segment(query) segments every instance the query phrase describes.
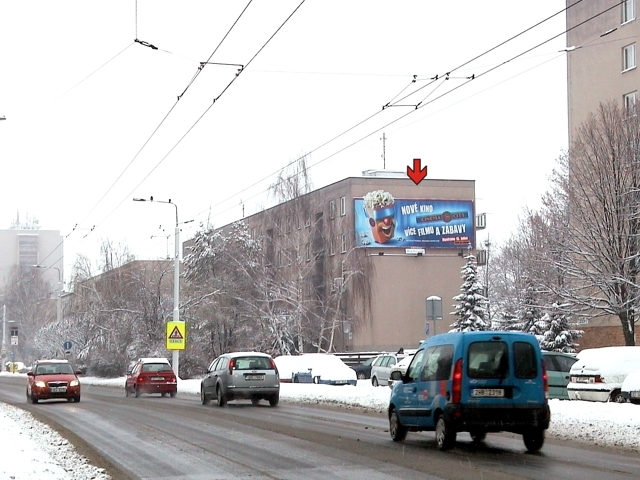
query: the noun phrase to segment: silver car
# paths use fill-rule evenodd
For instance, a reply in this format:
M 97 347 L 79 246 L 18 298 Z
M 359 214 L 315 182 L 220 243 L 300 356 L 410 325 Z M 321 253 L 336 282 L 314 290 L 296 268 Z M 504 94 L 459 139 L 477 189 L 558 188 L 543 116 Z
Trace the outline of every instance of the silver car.
M 272 407 L 278 406 L 280 385 L 279 373 L 271 356 L 258 352 L 235 352 L 221 355 L 211 363 L 201 383 L 200 391 L 202 404 L 206 405 L 215 397 L 219 406 L 224 406 L 229 401 L 240 399 L 249 399 L 256 406 L 261 399 L 268 400 Z
M 371 369 L 371 381 L 373 386 L 376 387 L 380 385 L 387 385 L 390 373 L 395 364 L 404 358 L 407 355 L 390 353 L 380 355 L 373 361 Z

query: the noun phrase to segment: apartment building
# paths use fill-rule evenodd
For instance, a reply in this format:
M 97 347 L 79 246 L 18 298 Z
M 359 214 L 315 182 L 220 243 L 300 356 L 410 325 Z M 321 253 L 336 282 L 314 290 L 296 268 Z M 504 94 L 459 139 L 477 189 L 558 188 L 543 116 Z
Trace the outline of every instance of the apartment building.
M 566 20 L 567 66 L 569 140 L 571 144 L 576 135 L 577 130 L 598 107 L 600 103 L 615 101 L 628 108 L 636 104 L 640 85 L 640 74 L 637 68 L 637 43 L 640 33 L 640 23 L 637 19 L 638 7 L 637 0 L 591 0 L 587 1 L 567 0 Z M 577 327 L 586 332 L 580 340 L 580 349 L 614 345 L 625 345 L 618 317 L 605 316 L 600 318 L 580 318 Z
M 0 290 L 4 289 L 15 268 L 31 268 L 35 265 L 42 265 L 41 274 L 44 281 L 48 283 L 55 292 L 62 287 L 63 277 L 63 238 L 58 230 L 42 230 L 35 218 L 21 220 L 18 216 L 11 224 L 9 229 L 0 230 Z
M 567 68 L 569 139 L 573 138 L 576 129 L 587 119 L 588 115 L 596 110 L 601 102 L 618 101 L 621 105 L 630 106 L 635 104 L 640 86 L 640 74 L 637 68 L 637 43 L 640 33 L 640 23 L 637 19 L 637 0 L 591 0 L 585 1 L 567 0 L 566 20 L 567 30 Z
M 245 218 L 245 222 L 253 237 L 262 241 L 265 264 L 282 278 L 302 278 L 301 297 L 313 297 L 319 309 L 326 308 L 335 320 L 337 311 L 339 320 L 333 335 L 333 349 L 347 351 L 390 350 L 415 347 L 428 336 L 447 331 L 453 322 L 453 297 L 459 293 L 462 282 L 461 269 L 467 260 L 463 257 L 475 247 L 475 182 L 470 180 L 447 180 L 425 179 L 417 186 L 404 174 L 385 171 L 367 171 L 360 177 L 347 178 Z

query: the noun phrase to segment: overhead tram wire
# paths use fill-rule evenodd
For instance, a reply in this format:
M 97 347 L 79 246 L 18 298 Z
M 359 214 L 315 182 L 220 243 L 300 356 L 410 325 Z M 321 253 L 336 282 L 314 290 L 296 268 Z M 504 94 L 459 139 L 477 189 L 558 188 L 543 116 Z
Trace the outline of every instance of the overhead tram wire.
M 203 64 L 201 64 L 194 76 L 171 109 L 131 161 L 125 168 L 105 193 L 83 219 L 80 223 L 84 222 L 104 199 L 124 174 L 146 146 L 175 107 L 180 99 L 199 75 L 203 68 Z M 231 85 L 238 77 L 238 73 L 205 111 L 160 161 L 141 181 L 135 188 L 145 181 L 180 143 Z M 475 60 L 483 56 L 554 17 L 572 7 L 568 7 L 563 10 L 539 22 L 520 33 L 504 41 L 481 54 L 453 69 L 449 72 L 455 71 Z M 379 110 L 357 124 L 307 153 L 310 154 L 345 135 L 354 129 L 378 115 L 380 112 Z M 305 0 L 302 1 L 291 14 L 266 42 L 263 46 L 243 68 L 240 72 L 248 67 L 256 57 L 262 50 L 297 11 L 301 7 Z M 297 158 L 274 173 L 243 189 L 242 191 L 231 196 L 221 202 L 223 203 L 269 178 L 299 160 Z M 252 0 L 245 7 L 209 58 L 210 60 L 245 12 Z M 102 224 L 108 217 L 128 199 L 129 194 L 126 198 L 121 201 L 112 211 L 96 225 Z M 417 90 L 420 90 L 431 84 L 431 82 Z M 136 34 L 137 32 L 137 18 L 136 20 Z M 584 0 L 579 0 L 576 4 L 581 2 Z
M 212 207 L 217 207 L 246 192 L 250 189 L 285 170 L 305 156 L 310 155 L 345 135 L 351 131 L 377 116 L 384 108 L 377 111 L 341 133 L 335 136 L 301 156 L 296 158 L 274 172 L 222 200 Z M 458 70 L 478 59 L 490 53 L 500 47 L 539 26 L 583 1 L 579 0 L 578 1 L 528 28 L 480 54 L 450 70 L 449 74 Z M 478 78 L 480 75 L 473 75 L 473 78 L 466 77 L 468 81 L 451 90 L 444 93 L 426 104 L 420 103 L 415 109 L 382 127 L 383 129 L 404 118 L 409 114 L 421 107 L 431 103 L 472 80 Z M 519 55 L 516 56 L 483 73 L 483 75 L 536 48 L 562 35 L 571 30 L 570 29 L 554 36 Z M 397 101 L 399 102 L 409 97 L 415 93 L 431 85 L 448 74 L 445 73 L 443 76 L 437 75 L 429 80 L 430 82 L 402 98 Z M 320 161 L 312 165 L 313 166 L 331 158 L 337 154 L 367 138 L 371 135 L 380 131 L 380 128 L 374 132 L 366 136 Z M 593 19 L 620 4 L 618 4 L 594 16 L 580 24 L 581 25 Z M 197 214 L 197 216 L 210 212 L 211 205 L 208 209 Z M 255 198 L 258 195 L 263 193 L 267 190 L 264 190 L 247 199 Z M 409 87 L 407 86 L 398 94 L 393 98 L 396 98 Z M 415 83 L 416 75 L 410 84 Z M 431 92 L 426 98 L 434 92 Z M 384 105 L 390 105 L 390 102 Z
M 131 43 L 123 49 L 100 66 L 70 88 L 56 98 L 36 113 L 27 119 L 28 120 L 38 115 L 50 107 L 64 97 L 83 83 L 88 79 L 107 65 L 118 57 L 133 45 L 135 43 Z
M 448 77 L 452 73 L 463 68 L 464 67 L 499 48 L 521 36 L 555 17 L 560 14 L 566 13 L 566 11 L 583 1 L 584 0 L 579 0 L 571 5 L 553 14 L 511 37 L 491 48 L 443 74 L 436 75 L 431 81 L 436 81 L 439 77 L 446 76 Z M 397 103 L 402 101 L 421 90 L 431 85 L 434 82 L 430 82 L 407 95 L 399 99 Z
M 202 69 L 201 65 L 182 93 L 177 98 L 175 102 L 134 156 L 106 191 L 78 224 L 82 224 L 94 211 L 111 191 L 120 180 L 149 143 L 176 107 L 182 97 L 193 83 Z M 237 18 L 228 30 L 209 57 L 209 61 L 220 47 L 249 7 L 253 0 L 250 0 Z M 144 46 L 148 46 L 157 51 L 158 48 L 146 42 L 138 40 L 137 35 L 137 0 L 136 3 L 136 38 L 135 42 L 139 43 Z M 124 200 L 115 207 L 118 208 L 124 201 Z M 158 166 L 156 165 L 152 171 Z M 147 178 L 148 174 L 143 180 Z
M 123 200 L 119 203 L 99 222 L 95 226 L 99 226 L 115 212 L 124 202 L 128 200 L 138 187 L 152 174 L 195 127 L 210 110 L 215 104 L 237 79 L 244 69 L 241 69 L 214 99 L 211 103 L 191 126 L 187 130 L 174 145 L 131 191 Z M 302 6 L 306 0 L 302 0 L 299 4 L 293 11 L 259 49 L 244 66 L 245 70 L 271 41 L 284 26 Z
M 558 34 L 553 36 L 542 42 L 477 75 L 473 75 L 473 78 L 469 77 L 467 81 L 436 97 L 428 102 L 418 104 L 410 111 L 346 146 L 326 157 L 308 166 L 308 170 L 346 150 L 375 134 L 405 118 L 410 114 L 428 105 L 469 83 L 473 80 L 485 75 L 528 53 L 537 48 L 598 17 L 619 6 L 622 2 L 610 7 L 600 12 L 572 27 Z M 212 207 L 214 208 L 219 206 L 245 192 L 250 188 L 285 170 L 288 167 L 304 157 L 298 157 L 273 173 L 219 202 Z M 351 128 L 327 142 L 305 154 L 305 156 L 310 154 L 356 127 Z M 267 188 L 250 197 L 244 198 L 245 201 L 256 197 L 266 192 Z M 493 47 L 482 54 L 474 57 L 474 61 L 497 48 Z M 449 72 L 452 72 L 470 63 L 470 60 L 457 67 Z M 379 113 L 378 112 L 358 124 L 358 126 Z M 543 21 L 547 21 L 562 12 L 558 12 Z M 198 214 L 198 216 L 211 211 L 209 209 Z M 512 36 L 510 40 L 517 38 L 520 35 Z M 538 22 L 536 26 L 540 25 L 543 22 Z M 290 178 L 298 174 L 293 173 Z M 572 6 L 562 10 L 565 11 Z M 504 41 L 499 45 L 504 45 Z M 580 2 L 576 2 L 573 6 Z
M 371 136 L 379 132 L 383 129 L 405 118 L 410 114 L 421 108 L 430 104 L 450 93 L 465 85 L 471 81 L 471 79 L 461 84 L 426 103 L 422 104 L 396 119 L 386 124 L 382 127 L 376 130 L 334 153 L 312 164 L 310 167 L 311 168 L 329 159 Z M 540 43 L 534 47 L 523 52 L 478 75 L 474 75 L 474 79 L 476 79 L 487 74 L 517 58 L 525 54 L 574 29 L 594 19 L 620 5 L 622 1 L 589 18 L 571 28 Z M 250 188 L 264 181 L 298 161 L 301 157 L 293 160 L 280 169 L 249 186 L 217 203 L 214 207 L 221 205 L 240 194 L 245 192 Z M 360 122 L 355 126 L 350 128 L 341 134 L 326 142 L 320 146 L 312 150 L 304 155 L 308 155 L 321 148 L 367 121 L 381 112 L 379 111 Z M 111 211 L 100 223 L 104 222 L 120 205 L 126 201 L 131 194 L 130 194 Z M 187 133 L 192 129 L 209 110 L 213 104 L 222 95 L 219 95 L 203 114 L 189 130 Z M 473 60 L 475 60 L 496 49 L 498 47 L 494 47 L 481 54 L 476 56 Z M 138 186 L 162 163 L 166 157 L 166 155 L 147 176 L 142 180 Z M 468 65 L 472 60 L 469 60 L 449 72 L 457 70 L 463 66 Z M 500 43 L 499 46 L 504 45 L 506 42 L 518 37 L 520 35 L 516 35 L 508 40 Z M 579 3 L 583 0 L 578 1 L 560 12 L 561 13 L 567 10 L 578 3 Z M 211 207 L 197 215 L 201 215 L 204 213 L 210 212 Z M 543 21 L 547 21 L 559 13 L 556 13 Z M 304 0 L 301 3 L 292 14 L 296 12 L 304 2 Z M 235 81 L 236 76 L 222 93 Z M 281 29 L 291 16 L 282 24 Z M 538 22 L 535 26 L 539 25 L 544 22 Z M 180 143 L 184 137 L 184 136 L 177 142 Z M 529 27 L 526 31 L 527 31 L 534 27 Z M 256 194 L 250 199 L 258 195 Z M 265 192 L 263 191 L 258 194 Z

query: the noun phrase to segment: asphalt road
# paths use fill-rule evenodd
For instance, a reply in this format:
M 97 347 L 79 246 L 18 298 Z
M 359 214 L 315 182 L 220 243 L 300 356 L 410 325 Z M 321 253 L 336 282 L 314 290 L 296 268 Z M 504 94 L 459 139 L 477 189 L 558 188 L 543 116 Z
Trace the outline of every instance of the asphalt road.
M 181 394 L 174 398 L 157 396 L 125 397 L 122 388 L 83 385 L 82 403 L 44 402 L 34 405 L 26 402 L 24 378 L 1 377 L 0 382 L 0 401 L 22 407 L 57 430 L 95 465 L 106 468 L 114 479 L 187 479 L 191 480 L 272 479 L 345 479 L 356 480 L 409 479 L 576 479 L 631 479 L 640 477 L 640 457 L 634 452 L 548 440 L 540 453 L 527 455 L 520 435 L 489 434 L 483 445 L 473 445 L 467 434 L 459 434 L 455 449 L 445 452 L 437 451 L 433 432 L 410 433 L 404 443 L 394 443 L 389 436 L 385 414 L 360 412 L 352 409 L 330 408 L 284 403 L 273 409 L 265 401 L 255 408 L 249 401 L 230 402 L 225 408 L 201 405 L 198 396 Z

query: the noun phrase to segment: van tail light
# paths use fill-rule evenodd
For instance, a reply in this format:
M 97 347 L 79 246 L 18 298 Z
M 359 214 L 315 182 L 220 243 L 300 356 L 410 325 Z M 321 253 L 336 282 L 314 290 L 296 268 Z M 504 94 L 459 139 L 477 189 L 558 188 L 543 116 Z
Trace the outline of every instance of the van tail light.
M 274 360 L 273 359 L 269 359 L 270 364 L 271 366 L 275 371 L 276 375 L 279 375 L 279 373 L 276 365 Z
M 231 359 L 229 362 L 228 371 L 229 375 L 231 375 L 233 374 L 233 370 L 235 367 L 235 359 Z
M 176 382 L 177 381 L 175 376 L 172 376 L 169 378 L 169 382 L 172 383 Z
M 461 403 L 462 383 L 462 368 L 463 366 L 462 359 L 458 359 L 454 367 L 452 387 L 452 403 Z
M 604 378 L 599 375 L 596 375 L 594 378 L 594 382 L 592 383 L 606 383 L 604 379 Z
M 146 379 L 147 378 L 143 375 L 138 375 L 137 380 L 138 383 L 143 383 Z
M 543 389 L 544 389 L 545 399 L 549 398 L 548 397 L 548 377 L 546 369 L 544 362 L 544 360 L 543 359 L 541 363 L 542 369 Z

